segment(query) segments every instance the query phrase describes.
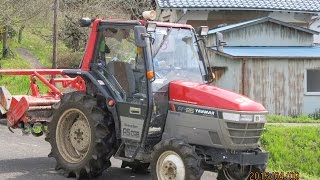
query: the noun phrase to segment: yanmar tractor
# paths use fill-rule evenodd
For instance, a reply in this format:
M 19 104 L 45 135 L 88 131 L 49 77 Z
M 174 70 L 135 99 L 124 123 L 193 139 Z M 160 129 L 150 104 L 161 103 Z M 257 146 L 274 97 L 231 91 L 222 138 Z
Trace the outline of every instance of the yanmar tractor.
M 204 170 L 218 172 L 218 179 L 247 179 L 251 172 L 260 172 L 265 170 L 268 154 L 259 147 L 259 139 L 264 128 L 266 111 L 263 106 L 239 94 L 210 85 L 211 79 L 208 70 L 203 40 L 200 35 L 205 35 L 205 28 L 196 32 L 190 25 L 137 20 L 81 19 L 80 24 L 87 27 L 91 26 L 91 31 L 85 52 L 79 69 L 47 69 L 1 70 L 1 75 L 30 75 L 30 94 L 13 96 L 2 86 L 0 90 L 1 113 L 7 118 L 8 128 L 21 128 L 26 135 L 30 133 L 36 136 L 45 135 L 52 148 L 50 155 L 57 160 L 56 170 L 63 170 L 67 176 L 74 176 L 78 179 L 82 177 L 97 177 L 107 168 L 111 166 L 110 157 L 124 161 L 122 167 L 129 167 L 135 170 L 146 169 L 151 165 L 151 174 L 154 179 L 165 180 L 193 180 L 200 179 Z M 39 80 L 49 88 L 48 94 L 41 95 L 37 84 Z

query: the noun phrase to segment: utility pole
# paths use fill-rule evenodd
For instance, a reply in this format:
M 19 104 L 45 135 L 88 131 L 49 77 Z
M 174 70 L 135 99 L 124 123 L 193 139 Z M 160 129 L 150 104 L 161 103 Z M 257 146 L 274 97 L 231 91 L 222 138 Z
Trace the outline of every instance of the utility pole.
M 8 20 L 7 15 L 4 19 L 4 30 L 2 36 L 3 34 L 2 40 L 3 42 L 2 55 L 3 58 L 7 58 L 9 55 L 8 41 Z
M 53 31 L 53 54 L 52 65 L 52 69 L 56 69 L 57 67 L 57 48 L 58 32 L 58 14 L 59 4 L 59 0 L 54 0 L 54 14 Z

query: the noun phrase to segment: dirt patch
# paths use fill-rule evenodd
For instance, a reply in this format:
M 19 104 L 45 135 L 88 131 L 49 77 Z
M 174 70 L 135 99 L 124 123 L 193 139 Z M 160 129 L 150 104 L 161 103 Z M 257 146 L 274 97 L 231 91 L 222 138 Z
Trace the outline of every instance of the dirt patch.
M 18 48 L 16 49 L 19 54 L 20 56 L 21 54 L 21 57 L 29 62 L 31 66 L 31 68 L 36 69 L 41 69 L 46 67 L 44 66 L 43 66 L 37 58 L 28 50 L 24 48 Z

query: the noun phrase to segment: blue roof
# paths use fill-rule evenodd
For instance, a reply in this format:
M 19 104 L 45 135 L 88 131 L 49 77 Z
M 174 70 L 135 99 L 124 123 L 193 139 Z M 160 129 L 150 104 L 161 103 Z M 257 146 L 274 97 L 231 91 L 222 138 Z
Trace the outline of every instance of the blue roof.
M 216 28 L 209 30 L 208 34 L 212 34 L 218 32 L 230 31 L 233 30 L 248 26 L 257 24 L 267 22 L 272 22 L 280 25 L 289 27 L 303 31 L 308 33 L 315 34 L 319 34 L 319 32 L 309 29 L 305 28 L 281 21 L 274 19 L 270 17 L 262 17 L 264 18 L 260 18 L 243 22 L 229 25 L 224 26 Z
M 220 54 L 227 56 L 231 56 L 233 58 L 242 58 L 246 57 L 253 58 L 267 58 L 271 57 L 282 58 L 320 58 L 320 46 L 312 46 L 308 47 L 225 47 L 223 48 L 224 52 L 220 52 L 216 51 Z
M 163 8 L 180 9 L 186 8 L 189 9 L 201 9 L 222 10 L 253 10 L 276 11 L 288 11 L 305 12 L 309 13 L 320 12 L 320 5 L 319 0 L 155 0 L 160 8 L 165 9 Z

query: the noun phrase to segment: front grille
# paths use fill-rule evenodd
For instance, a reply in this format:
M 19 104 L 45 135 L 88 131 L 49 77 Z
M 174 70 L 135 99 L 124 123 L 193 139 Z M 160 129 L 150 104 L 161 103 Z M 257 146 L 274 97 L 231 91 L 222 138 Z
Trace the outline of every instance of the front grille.
M 230 138 L 234 144 L 248 145 L 249 144 L 257 144 L 263 130 L 264 124 L 262 123 L 251 123 L 253 122 L 248 123 L 228 122 L 227 123 L 227 128 L 229 135 Z

